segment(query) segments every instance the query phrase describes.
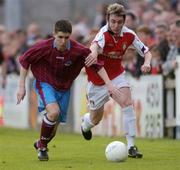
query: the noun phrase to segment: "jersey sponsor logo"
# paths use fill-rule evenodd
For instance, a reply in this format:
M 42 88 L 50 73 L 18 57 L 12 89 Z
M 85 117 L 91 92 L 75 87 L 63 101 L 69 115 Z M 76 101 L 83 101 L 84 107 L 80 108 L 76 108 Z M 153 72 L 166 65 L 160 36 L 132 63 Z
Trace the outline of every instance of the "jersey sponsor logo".
M 62 56 L 56 56 L 56 59 L 64 60 L 64 57 Z
M 72 61 L 70 60 L 66 61 L 64 64 L 65 66 L 69 66 L 72 65 Z
M 122 59 L 123 56 L 122 56 L 120 52 L 113 51 L 106 54 L 102 54 L 105 56 L 112 59 Z

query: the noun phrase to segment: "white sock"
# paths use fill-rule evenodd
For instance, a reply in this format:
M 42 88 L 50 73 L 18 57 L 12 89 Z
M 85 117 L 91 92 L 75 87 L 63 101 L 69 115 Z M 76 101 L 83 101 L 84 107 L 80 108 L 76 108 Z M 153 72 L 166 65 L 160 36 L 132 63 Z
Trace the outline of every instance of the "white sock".
M 134 146 L 134 142 L 136 130 L 136 118 L 133 106 L 131 105 L 127 107 L 122 109 L 123 115 L 123 123 L 124 131 L 126 135 L 127 145 L 128 149 L 132 146 Z
M 133 147 L 134 145 L 134 141 L 135 137 L 133 136 L 126 135 L 127 145 L 128 151 L 132 145 Z
M 95 126 L 92 122 L 90 118 L 90 113 L 86 113 L 83 117 L 83 120 L 81 126 L 84 132 L 86 132 L 90 130 L 91 128 Z

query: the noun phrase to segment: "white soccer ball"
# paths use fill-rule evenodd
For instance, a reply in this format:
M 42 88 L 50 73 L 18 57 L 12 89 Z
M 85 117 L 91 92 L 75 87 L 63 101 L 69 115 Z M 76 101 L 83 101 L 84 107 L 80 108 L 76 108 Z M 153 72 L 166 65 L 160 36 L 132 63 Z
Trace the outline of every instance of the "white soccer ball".
M 116 141 L 112 141 L 114 142 L 109 143 L 106 148 L 105 153 L 105 155 L 108 161 L 119 162 L 125 161 L 127 158 L 127 148 L 126 144 L 122 143 L 124 142 Z

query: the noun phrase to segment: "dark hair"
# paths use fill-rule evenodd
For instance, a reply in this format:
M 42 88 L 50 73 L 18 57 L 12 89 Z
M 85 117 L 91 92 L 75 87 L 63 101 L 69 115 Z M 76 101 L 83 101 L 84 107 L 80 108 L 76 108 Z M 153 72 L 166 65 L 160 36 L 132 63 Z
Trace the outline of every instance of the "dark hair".
M 126 16 L 130 16 L 131 17 L 133 21 L 137 20 L 137 18 L 135 14 L 131 11 L 127 11 L 126 14 Z
M 72 27 L 71 23 L 67 20 L 60 20 L 56 22 L 55 25 L 54 31 L 55 33 L 60 32 L 68 33 L 72 33 Z

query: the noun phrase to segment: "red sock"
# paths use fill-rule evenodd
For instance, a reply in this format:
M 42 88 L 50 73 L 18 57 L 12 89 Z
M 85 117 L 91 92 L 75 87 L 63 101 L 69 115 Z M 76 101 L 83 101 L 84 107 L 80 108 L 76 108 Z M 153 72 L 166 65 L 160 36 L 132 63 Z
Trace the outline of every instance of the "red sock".
M 43 119 L 41 127 L 40 142 L 41 147 L 47 147 L 47 145 L 50 141 L 51 140 L 54 133 L 52 132 L 54 132 L 54 128 L 56 124 L 56 122 L 53 122 L 49 120 L 48 119 L 46 114 Z

